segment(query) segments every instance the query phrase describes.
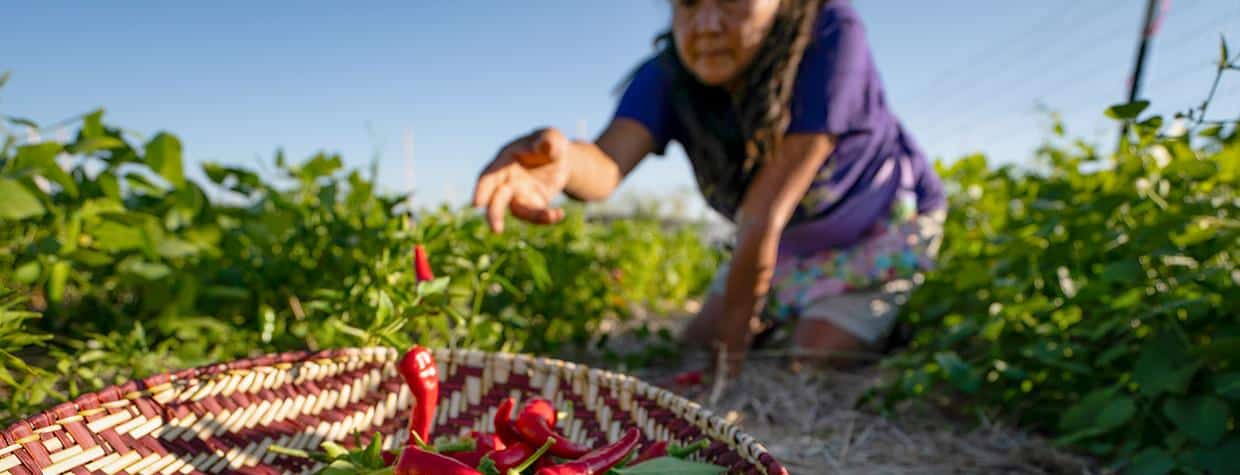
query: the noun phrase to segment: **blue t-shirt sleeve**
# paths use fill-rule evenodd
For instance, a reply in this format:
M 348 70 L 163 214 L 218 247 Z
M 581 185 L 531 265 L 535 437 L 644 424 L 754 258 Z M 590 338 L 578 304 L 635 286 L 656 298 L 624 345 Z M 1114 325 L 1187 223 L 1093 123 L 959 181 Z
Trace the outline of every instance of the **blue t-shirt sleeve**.
M 621 98 L 614 117 L 619 118 L 623 117 L 637 121 L 645 127 L 655 140 L 655 154 L 663 155 L 672 135 L 673 120 L 672 111 L 667 97 L 670 84 L 670 77 L 659 62 L 659 58 L 655 57 L 641 66 L 635 74 Z
M 875 100 L 882 100 L 872 96 L 872 83 L 876 75 L 862 24 L 854 18 L 837 16 L 829 9 L 817 30 L 817 36 L 806 50 L 799 68 L 791 102 L 789 133 L 824 133 L 839 135 L 869 128 L 870 114 Z

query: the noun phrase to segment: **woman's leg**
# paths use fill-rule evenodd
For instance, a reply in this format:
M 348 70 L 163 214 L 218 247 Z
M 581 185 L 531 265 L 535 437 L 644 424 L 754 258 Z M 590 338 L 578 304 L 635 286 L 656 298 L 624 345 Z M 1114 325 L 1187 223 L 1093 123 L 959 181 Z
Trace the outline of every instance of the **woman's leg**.
M 806 364 L 819 363 L 842 369 L 856 365 L 859 356 L 873 351 L 875 346 L 822 318 L 803 318 L 798 321 L 793 340 L 793 369 L 797 369 Z

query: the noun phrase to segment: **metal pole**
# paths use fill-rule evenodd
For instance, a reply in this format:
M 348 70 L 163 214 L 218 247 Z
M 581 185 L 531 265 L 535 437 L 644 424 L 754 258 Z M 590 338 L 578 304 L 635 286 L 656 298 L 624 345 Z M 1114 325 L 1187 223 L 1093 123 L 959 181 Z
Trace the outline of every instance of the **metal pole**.
M 1132 102 L 1136 101 L 1140 92 L 1140 88 L 1143 76 L 1144 65 L 1148 55 L 1149 43 L 1155 32 L 1154 23 L 1156 16 L 1156 5 L 1159 0 L 1147 0 L 1147 7 L 1145 13 L 1143 25 L 1132 75 L 1128 98 L 1128 102 Z
M 1135 102 L 1140 94 L 1140 88 L 1143 77 L 1144 67 L 1148 54 L 1150 41 L 1156 30 L 1155 25 L 1156 11 L 1158 0 L 1147 0 L 1143 23 L 1138 45 L 1133 72 L 1130 80 L 1127 103 Z M 1121 130 L 1121 141 L 1128 131 L 1128 127 L 1126 123 Z

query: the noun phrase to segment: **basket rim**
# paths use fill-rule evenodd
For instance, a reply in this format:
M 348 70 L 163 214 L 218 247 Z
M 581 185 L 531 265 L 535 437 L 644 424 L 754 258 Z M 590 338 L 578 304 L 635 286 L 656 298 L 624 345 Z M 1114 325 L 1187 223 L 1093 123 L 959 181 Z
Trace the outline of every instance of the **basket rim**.
M 43 434 L 60 430 L 66 425 L 117 407 L 125 407 L 142 398 L 150 398 L 183 384 L 202 383 L 204 379 L 223 379 L 241 373 L 287 370 L 301 364 L 314 363 L 324 364 L 353 362 L 396 361 L 401 353 L 397 348 L 386 346 L 344 347 L 317 350 L 298 350 L 266 354 L 169 371 L 109 386 L 48 407 L 38 413 L 19 419 L 0 431 L 0 459 L 10 455 L 24 447 L 28 449 L 41 440 Z M 712 440 L 722 442 L 748 459 L 760 470 L 770 473 L 786 473 L 762 443 L 740 429 L 739 425 L 728 421 L 701 404 L 633 375 L 556 358 L 519 353 L 462 348 L 430 347 L 438 363 L 445 364 L 479 361 L 489 364 L 491 359 L 526 365 L 532 369 L 551 369 L 565 377 L 580 377 L 591 383 L 608 382 L 643 396 L 672 412 L 676 417 L 696 425 Z

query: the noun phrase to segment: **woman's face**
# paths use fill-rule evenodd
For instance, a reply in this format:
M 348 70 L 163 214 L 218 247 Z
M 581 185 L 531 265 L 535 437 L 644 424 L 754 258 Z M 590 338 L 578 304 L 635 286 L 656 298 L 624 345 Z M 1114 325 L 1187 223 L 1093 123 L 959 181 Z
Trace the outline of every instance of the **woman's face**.
M 674 5 L 673 18 L 673 33 L 679 58 L 700 81 L 710 86 L 725 86 L 737 79 L 755 57 L 775 20 L 781 0 L 672 0 Z

